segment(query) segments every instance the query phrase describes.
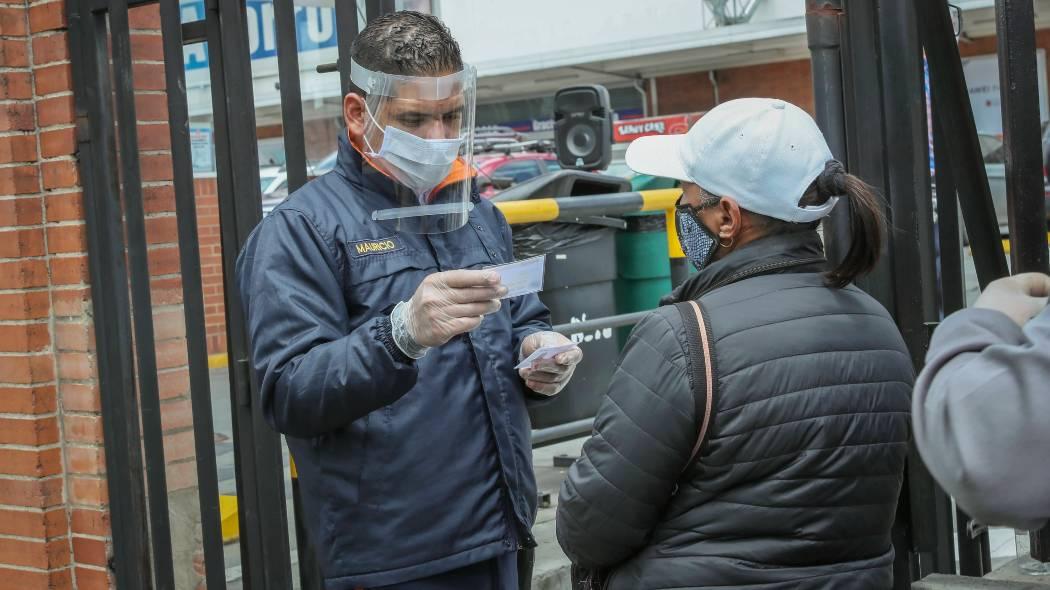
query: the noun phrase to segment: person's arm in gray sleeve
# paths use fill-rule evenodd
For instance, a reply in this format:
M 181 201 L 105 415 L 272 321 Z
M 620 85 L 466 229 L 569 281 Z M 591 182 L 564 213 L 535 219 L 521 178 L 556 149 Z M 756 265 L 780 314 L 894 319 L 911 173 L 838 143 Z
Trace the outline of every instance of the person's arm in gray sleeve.
M 988 304 L 993 309 L 968 309 L 950 316 L 935 332 L 927 358 L 927 365 L 917 382 L 913 399 L 914 430 L 919 451 L 934 476 L 970 515 L 985 524 L 1000 524 L 1023 528 L 1036 528 L 1050 516 L 1050 382 L 1050 310 L 1045 310 L 1022 329 L 1023 317 L 1014 319 Z M 1016 316 L 1017 305 L 1006 305 L 1002 309 Z
M 373 411 L 396 401 L 416 384 L 417 370 L 414 363 L 394 345 L 389 315 L 373 318 L 351 330 L 336 251 L 308 218 L 294 210 L 280 210 L 264 220 L 249 239 L 238 259 L 236 275 L 250 338 L 253 365 L 257 373 L 263 414 L 278 431 L 291 436 L 310 438 L 338 429 Z
M 627 344 L 596 418 L 594 435 L 584 446 L 582 457 L 575 462 L 561 488 L 557 513 L 557 537 L 562 548 L 573 562 L 586 568 L 608 567 L 620 563 L 643 548 L 665 510 L 698 436 L 694 397 L 689 383 L 686 353 L 665 313 L 678 313 L 674 308 L 666 308 L 650 315 L 638 325 Z

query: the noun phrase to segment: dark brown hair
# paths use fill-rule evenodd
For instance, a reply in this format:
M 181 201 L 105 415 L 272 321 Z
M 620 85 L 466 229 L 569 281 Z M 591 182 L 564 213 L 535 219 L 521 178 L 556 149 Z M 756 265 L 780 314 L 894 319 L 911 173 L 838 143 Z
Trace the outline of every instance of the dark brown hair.
M 881 257 L 886 226 L 881 200 L 874 188 L 859 178 L 846 172 L 842 164 L 834 159 L 826 163 L 824 171 L 815 179 L 799 202 L 800 206 L 821 206 L 834 197 L 842 197 L 845 202 L 840 205 L 848 207 L 851 239 L 848 250 L 842 261 L 825 275 L 829 286 L 841 288 L 872 271 Z M 747 211 L 764 236 L 811 230 L 815 230 L 821 221 L 806 223 L 792 223 Z
M 843 197 L 847 206 L 851 238 L 848 250 L 840 263 L 825 275 L 830 286 L 841 288 L 872 271 L 881 257 L 886 226 L 882 203 L 874 188 L 859 178 L 846 172 L 842 164 L 832 159 L 800 202 L 803 206 L 823 204 L 833 197 Z M 806 200 L 812 198 L 812 204 Z
M 415 76 L 438 76 L 461 70 L 463 66 L 460 48 L 447 27 L 437 17 L 413 11 L 399 11 L 375 18 L 353 40 L 350 53 L 353 60 L 366 69 L 389 74 Z

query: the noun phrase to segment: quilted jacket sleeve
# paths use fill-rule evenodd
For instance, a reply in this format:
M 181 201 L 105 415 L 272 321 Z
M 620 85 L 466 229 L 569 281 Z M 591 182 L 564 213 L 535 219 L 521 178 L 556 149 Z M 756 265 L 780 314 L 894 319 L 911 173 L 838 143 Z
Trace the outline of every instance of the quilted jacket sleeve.
M 557 516 L 557 535 L 562 548 L 575 564 L 588 568 L 608 567 L 620 563 L 644 547 L 672 495 L 683 468 L 688 460 L 698 434 L 698 420 L 688 374 L 687 347 L 681 319 L 674 307 L 665 307 L 648 316 L 634 330 L 626 346 L 596 418 L 594 435 L 584 446 L 582 457 L 575 462 L 561 488 Z

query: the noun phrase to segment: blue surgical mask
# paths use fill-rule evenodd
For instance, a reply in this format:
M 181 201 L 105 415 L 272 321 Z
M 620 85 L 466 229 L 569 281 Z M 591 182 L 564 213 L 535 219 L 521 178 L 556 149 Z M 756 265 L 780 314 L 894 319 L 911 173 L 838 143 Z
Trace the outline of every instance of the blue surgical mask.
M 684 253 L 697 270 L 701 270 L 708 265 L 718 245 L 717 237 L 700 221 L 694 208 L 684 204 L 680 200 L 676 207 L 676 226 L 680 243 Z

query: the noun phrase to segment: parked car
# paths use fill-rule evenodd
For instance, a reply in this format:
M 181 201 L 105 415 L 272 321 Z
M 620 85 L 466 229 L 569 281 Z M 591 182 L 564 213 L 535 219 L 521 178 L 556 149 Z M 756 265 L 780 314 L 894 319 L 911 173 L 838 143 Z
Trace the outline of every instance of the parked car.
M 261 190 L 264 194 L 274 181 L 274 180 L 283 175 L 283 168 L 280 166 L 262 166 L 260 169 L 260 182 Z
M 270 178 L 269 182 L 263 184 L 262 195 L 262 208 L 264 217 L 288 197 L 287 169 L 283 167 Z M 307 164 L 307 181 L 312 180 L 334 169 L 337 159 L 337 151 L 330 154 L 315 164 Z
M 476 154 L 474 158 L 474 165 L 478 172 L 477 181 L 480 194 L 483 198 L 490 198 L 502 190 L 514 185 L 550 172 L 556 171 L 561 169 L 555 154 L 547 152 L 514 152 L 495 154 Z

